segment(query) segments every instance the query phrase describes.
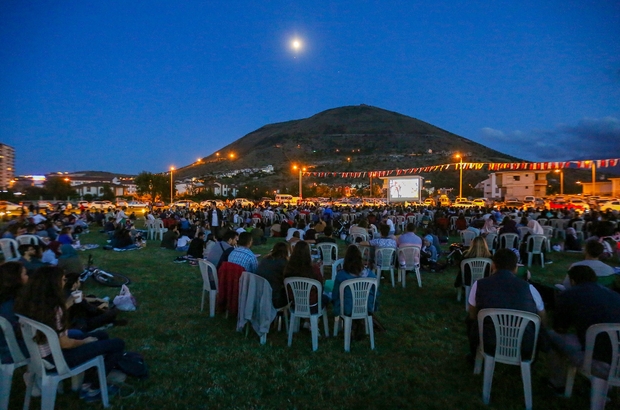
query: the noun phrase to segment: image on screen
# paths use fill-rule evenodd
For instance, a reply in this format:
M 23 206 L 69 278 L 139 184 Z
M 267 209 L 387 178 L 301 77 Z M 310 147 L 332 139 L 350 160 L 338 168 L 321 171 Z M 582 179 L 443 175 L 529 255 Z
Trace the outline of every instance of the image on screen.
M 410 179 L 389 179 L 389 200 L 394 202 L 403 201 L 420 200 L 420 178 L 412 178 Z

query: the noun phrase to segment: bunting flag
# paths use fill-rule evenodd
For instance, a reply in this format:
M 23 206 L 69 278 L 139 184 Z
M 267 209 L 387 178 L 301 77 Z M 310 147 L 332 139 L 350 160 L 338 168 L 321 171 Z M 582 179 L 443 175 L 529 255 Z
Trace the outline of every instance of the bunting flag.
M 456 170 L 483 170 L 485 166 L 488 171 L 515 170 L 524 170 L 547 171 L 570 168 L 572 163 L 576 169 L 586 169 L 594 167 L 598 168 L 615 167 L 620 164 L 620 158 L 610 158 L 612 159 L 588 160 L 580 160 L 556 162 L 535 162 L 529 163 L 525 162 L 517 163 L 470 163 L 472 162 L 442 164 L 404 169 L 373 171 L 341 172 L 303 172 L 301 176 L 308 177 L 319 177 L 362 178 L 382 178 L 393 175 L 400 176 L 430 172 Z

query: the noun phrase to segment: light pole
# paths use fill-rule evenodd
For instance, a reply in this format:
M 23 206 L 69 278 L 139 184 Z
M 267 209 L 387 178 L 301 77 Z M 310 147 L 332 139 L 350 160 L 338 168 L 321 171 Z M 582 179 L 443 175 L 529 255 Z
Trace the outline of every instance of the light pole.
M 592 161 L 592 190 L 591 195 L 596 195 L 596 189 L 595 191 L 596 185 L 596 165 L 595 161 Z
M 460 173 L 459 192 L 459 198 L 462 198 L 462 194 L 463 176 L 463 159 L 461 155 L 460 154 L 456 154 L 456 158 L 460 159 L 459 170 L 460 168 Z
M 307 168 L 295 165 L 293 167 L 294 170 L 299 170 L 299 199 L 301 200 L 303 199 L 302 188 L 302 173 L 307 170 L 305 169 Z
M 564 193 L 564 181 L 563 170 L 555 170 L 555 172 L 560 174 L 560 194 L 563 195 Z
M 171 198 L 170 202 L 172 205 L 173 201 L 173 172 L 175 168 L 174 167 L 170 167 L 170 198 Z

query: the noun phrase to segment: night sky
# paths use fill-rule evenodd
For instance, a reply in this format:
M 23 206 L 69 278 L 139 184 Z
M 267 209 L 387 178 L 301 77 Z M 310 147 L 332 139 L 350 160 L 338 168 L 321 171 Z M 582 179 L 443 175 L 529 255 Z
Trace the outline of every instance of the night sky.
M 0 142 L 16 147 L 16 174 L 39 174 L 55 171 L 101 170 L 120 173 L 159 172 L 188 164 L 215 151 L 265 124 L 305 118 L 327 109 L 362 103 L 409 115 L 508 154 L 537 162 L 620 157 L 620 2 L 616 1 L 407 1 L 51 1 L 3 0 L 0 4 Z M 300 42 L 299 50 L 292 47 L 294 38 Z

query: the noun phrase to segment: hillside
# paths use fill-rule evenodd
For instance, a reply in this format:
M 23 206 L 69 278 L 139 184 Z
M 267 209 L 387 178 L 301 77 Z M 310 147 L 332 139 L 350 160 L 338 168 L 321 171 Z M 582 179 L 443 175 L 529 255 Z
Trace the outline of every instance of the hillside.
M 266 125 L 248 134 L 201 161 L 179 169 L 176 174 L 180 177 L 202 177 L 229 170 L 260 167 L 273 164 L 276 173 L 288 174 L 293 164 L 301 164 L 314 171 L 361 171 L 416 167 L 456 161 L 453 156 L 457 152 L 465 154 L 465 160 L 473 162 L 499 162 L 519 160 L 417 119 L 383 109 L 365 105 L 343 107 L 326 110 L 309 118 Z

